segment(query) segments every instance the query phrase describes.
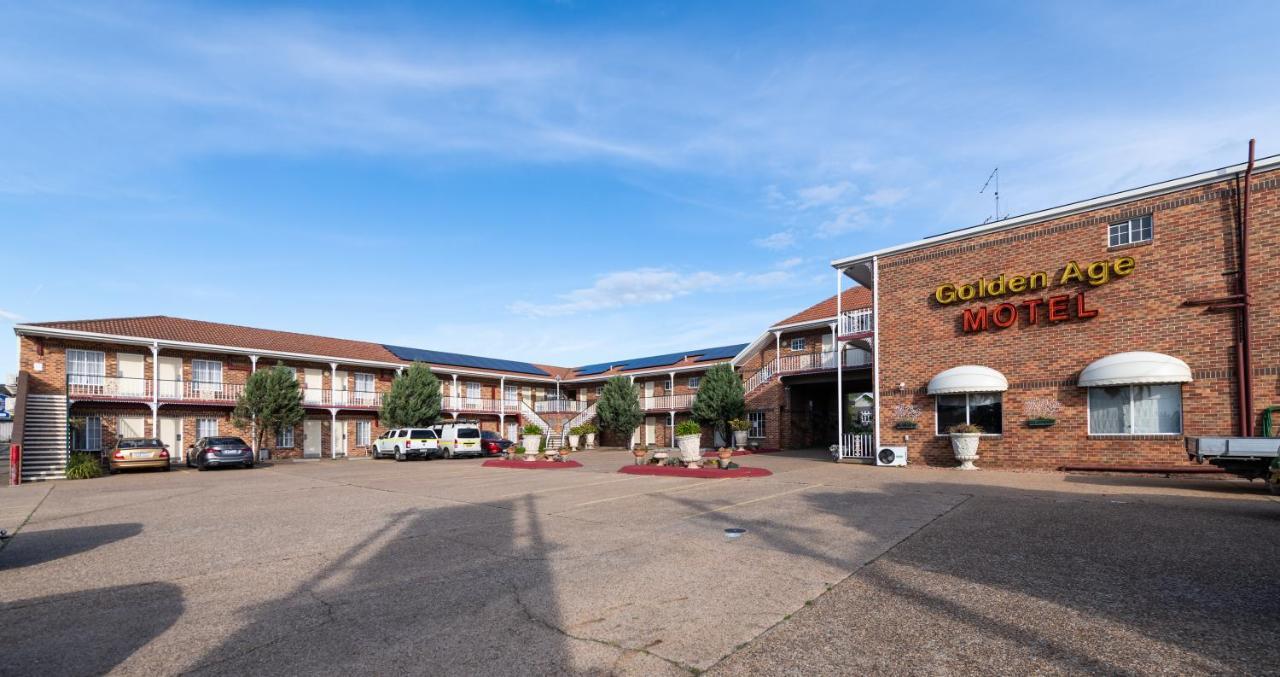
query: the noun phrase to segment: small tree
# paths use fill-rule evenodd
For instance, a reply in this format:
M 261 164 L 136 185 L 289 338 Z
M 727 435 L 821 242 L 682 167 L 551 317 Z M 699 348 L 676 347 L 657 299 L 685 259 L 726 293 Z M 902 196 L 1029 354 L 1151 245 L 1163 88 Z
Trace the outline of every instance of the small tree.
M 389 393 L 384 397 L 380 415 L 383 425 L 390 427 L 408 427 L 427 426 L 436 422 L 439 417 L 441 406 L 441 385 L 439 380 L 424 363 L 415 363 L 406 371 L 395 378 Z
M 283 427 L 293 427 L 304 419 L 305 413 L 302 404 L 302 395 L 293 372 L 278 362 L 276 367 L 257 371 L 250 375 L 233 411 L 232 418 L 240 429 L 256 423 L 254 434 L 254 449 L 260 449 L 266 432 Z
M 723 363 L 706 370 L 691 408 L 692 418 L 702 424 L 720 428 L 723 432 L 725 441 L 732 440 L 731 420 L 742 418 L 745 414 L 745 391 L 741 380 L 730 365 Z
M 602 428 L 629 441 L 633 433 L 643 420 L 643 415 L 635 389 L 627 377 L 615 376 L 606 383 L 596 407 L 596 414 Z

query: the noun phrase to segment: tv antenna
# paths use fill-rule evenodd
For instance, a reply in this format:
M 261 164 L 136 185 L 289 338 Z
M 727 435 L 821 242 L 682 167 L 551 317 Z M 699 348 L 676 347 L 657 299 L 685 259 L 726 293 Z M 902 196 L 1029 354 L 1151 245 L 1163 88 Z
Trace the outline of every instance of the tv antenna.
M 984 194 L 994 181 L 994 190 L 993 192 L 995 204 L 995 209 L 994 216 L 986 218 L 983 223 L 987 223 L 993 220 L 1000 220 L 1000 199 L 999 176 L 999 169 L 997 166 L 990 175 L 979 193 Z

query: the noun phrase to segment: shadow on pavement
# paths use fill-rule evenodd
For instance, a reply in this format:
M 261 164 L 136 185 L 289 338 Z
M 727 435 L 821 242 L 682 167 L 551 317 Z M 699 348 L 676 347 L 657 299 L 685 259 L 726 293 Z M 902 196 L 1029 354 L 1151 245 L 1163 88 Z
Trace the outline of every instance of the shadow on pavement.
M 553 628 L 559 623 L 554 582 L 547 561 L 556 548 L 548 542 L 530 497 L 502 503 L 408 510 L 390 516 L 384 526 L 339 554 L 279 599 L 243 609 L 244 621 L 232 619 L 239 628 L 202 656 L 191 672 L 206 674 L 498 674 L 502 673 L 545 674 L 573 671 L 565 636 Z
M 77 527 L 43 530 L 21 530 L 0 551 L 0 570 L 11 569 L 38 564 L 85 552 L 106 544 L 136 536 L 143 530 L 140 523 L 118 523 L 88 527 Z
M 31 675 L 94 675 L 109 672 L 173 625 L 184 611 L 183 593 L 177 586 L 169 583 L 150 583 L 139 585 L 118 586 L 16 601 L 0 605 L 0 674 Z M 150 671 L 165 672 L 163 665 L 152 665 Z

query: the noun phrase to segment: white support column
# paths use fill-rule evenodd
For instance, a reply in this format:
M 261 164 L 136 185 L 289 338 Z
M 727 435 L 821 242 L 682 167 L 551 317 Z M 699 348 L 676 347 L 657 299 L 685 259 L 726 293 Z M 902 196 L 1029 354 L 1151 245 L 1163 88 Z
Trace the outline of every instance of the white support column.
M 839 461 L 843 458 L 846 451 L 843 446 L 844 397 L 843 393 L 842 350 L 839 339 L 839 330 L 842 319 L 842 297 L 844 272 L 837 267 L 836 272 L 837 283 L 836 288 L 837 309 L 835 321 L 832 328 L 833 334 L 833 347 L 836 352 L 834 363 L 837 389 L 837 440 L 836 444 L 837 452 L 835 460 Z
M 256 426 L 256 414 L 251 415 L 251 446 L 254 456 L 258 457 L 260 452 L 258 442 L 258 432 Z M 250 354 L 249 358 L 251 362 L 251 374 L 256 373 L 256 365 L 260 356 Z
M 158 398 L 159 389 L 158 384 L 158 358 L 160 350 L 157 342 L 151 345 L 152 357 L 152 399 L 151 403 L 152 413 L 152 431 L 154 437 L 159 437 L 158 422 L 158 409 L 159 405 Z
M 457 374 L 452 374 L 452 384 L 450 394 L 451 397 L 456 398 L 457 396 Z
M 675 412 L 674 409 L 669 412 L 670 421 L 669 425 L 670 429 L 669 431 L 668 446 L 675 447 Z
M 330 408 L 329 410 L 331 414 L 331 428 L 330 432 L 331 442 L 331 459 L 335 459 L 337 458 L 336 454 L 338 435 L 336 418 L 338 409 L 334 408 Z
M 556 400 L 558 401 L 560 398 L 560 377 L 556 376 L 555 382 L 556 386 Z
M 880 431 L 881 413 L 880 390 L 879 355 L 878 296 L 878 257 L 872 257 L 872 292 L 873 296 L 872 347 L 872 369 L 874 418 L 873 422 L 874 428 L 874 444 L 873 453 L 878 453 L 881 444 Z
M 259 355 L 254 355 L 250 354 L 249 358 L 251 362 L 251 373 L 256 373 L 256 366 L 259 359 Z
M 775 364 L 774 373 L 778 374 L 780 370 L 780 339 L 781 331 L 775 330 L 772 332 L 775 337 Z

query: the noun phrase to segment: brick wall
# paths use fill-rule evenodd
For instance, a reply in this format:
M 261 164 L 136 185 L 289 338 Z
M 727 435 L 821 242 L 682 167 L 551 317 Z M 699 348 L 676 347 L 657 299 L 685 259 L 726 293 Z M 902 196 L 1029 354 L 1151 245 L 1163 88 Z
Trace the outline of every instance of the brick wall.
M 1011 383 L 1004 397 L 1003 436 L 984 438 L 979 449 L 984 466 L 1055 467 L 1065 463 L 1146 464 L 1186 464 L 1182 437 L 1089 437 L 1085 390 L 1074 385 L 1081 369 L 1094 360 L 1118 352 L 1139 350 L 1163 353 L 1182 359 L 1192 368 L 1195 380 L 1183 388 L 1184 430 L 1186 435 L 1235 434 L 1234 313 L 1182 305 L 1188 299 L 1224 296 L 1235 291 L 1237 213 L 1236 181 L 1231 180 L 1011 230 L 884 257 L 880 260 L 881 401 L 879 419 L 883 444 L 908 442 L 913 462 L 954 466 L 948 438 L 935 435 L 934 399 L 924 392 L 928 381 L 941 370 L 968 363 L 999 369 Z M 1277 172 L 1255 177 L 1251 255 L 1254 296 L 1254 335 L 1257 408 L 1280 402 L 1276 370 L 1280 355 L 1280 228 Z M 962 310 L 1061 294 L 1083 294 L 1097 317 L 1050 323 L 1042 306 L 1034 327 L 1021 318 L 1010 328 L 966 333 L 962 325 Z M 957 284 L 1046 270 L 1052 285 L 1047 289 L 944 305 L 933 298 L 936 286 L 946 282 Z M 1137 265 L 1134 273 L 1098 286 L 1074 283 L 1059 287 L 1056 280 L 1068 260 L 1084 264 L 1123 256 L 1133 257 Z M 1147 244 L 1111 249 L 1107 237 L 1109 223 L 1152 213 L 1155 239 Z M 1026 428 L 1023 406 L 1030 397 L 1056 399 L 1063 407 L 1057 426 L 1045 429 Z M 895 431 L 892 409 L 898 403 L 913 403 L 925 411 L 919 431 Z

